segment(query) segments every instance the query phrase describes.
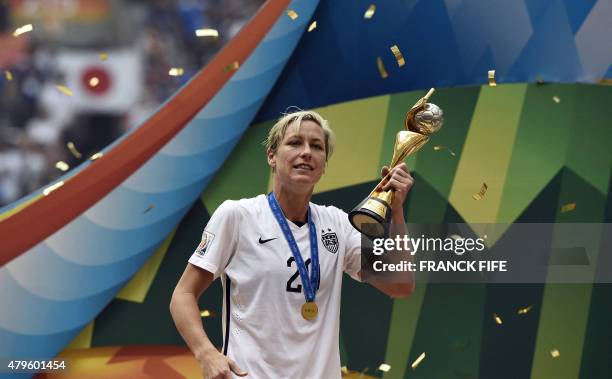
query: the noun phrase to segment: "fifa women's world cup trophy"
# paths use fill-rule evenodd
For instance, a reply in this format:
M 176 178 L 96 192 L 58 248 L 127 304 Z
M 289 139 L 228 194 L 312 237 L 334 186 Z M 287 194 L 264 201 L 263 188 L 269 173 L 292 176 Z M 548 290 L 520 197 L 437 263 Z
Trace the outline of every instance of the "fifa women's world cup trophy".
M 435 90 L 433 88 L 407 112 L 404 123 L 404 130 L 397 133 L 390 168 L 394 167 L 402 162 L 408 155 L 416 153 L 429 141 L 429 135 L 439 130 L 443 123 L 443 112 L 437 105 L 427 102 Z M 392 191 L 377 191 L 378 185 L 370 194 L 349 213 L 349 220 L 356 229 L 370 238 L 387 237 L 391 218 L 391 206 L 394 194 Z

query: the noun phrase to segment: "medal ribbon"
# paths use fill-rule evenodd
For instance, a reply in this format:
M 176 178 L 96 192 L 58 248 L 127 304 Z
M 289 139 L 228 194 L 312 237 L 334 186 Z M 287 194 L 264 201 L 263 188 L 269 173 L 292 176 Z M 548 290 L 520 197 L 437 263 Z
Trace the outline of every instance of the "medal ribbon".
M 308 221 L 310 241 L 311 257 L 311 275 L 309 276 L 308 270 L 305 264 L 293 235 L 273 191 L 267 197 L 269 205 L 282 231 L 296 262 L 304 290 L 305 296 L 307 302 L 314 302 L 320 275 L 318 253 L 318 248 L 316 232 L 316 227 L 312 219 L 312 214 L 310 208 L 308 210 Z

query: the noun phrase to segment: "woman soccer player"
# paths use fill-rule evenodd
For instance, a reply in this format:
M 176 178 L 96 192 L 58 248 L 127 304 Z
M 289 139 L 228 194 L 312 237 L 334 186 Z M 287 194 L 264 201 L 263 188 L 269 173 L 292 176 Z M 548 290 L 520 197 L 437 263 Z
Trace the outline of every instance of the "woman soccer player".
M 200 364 L 205 378 L 223 379 L 237 376 L 261 379 L 280 378 L 302 379 L 313 378 L 321 379 L 340 378 L 339 333 L 339 318 L 343 271 L 360 281 L 360 254 L 361 236 L 351 225 L 345 212 L 332 206 L 321 206 L 310 202 L 315 185 L 323 175 L 334 146 L 333 133 L 326 120 L 314 111 L 300 111 L 285 115 L 270 130 L 267 140 L 267 160 L 273 172 L 273 192 L 248 199 L 224 202 L 213 214 L 203 233 L 201 242 L 193 254 L 173 293 L 170 309 L 177 328 Z M 212 345 L 203 328 L 197 301 L 213 280 L 221 276 L 224 291 L 223 314 L 224 344 L 221 353 Z M 380 186 L 384 190 L 394 190 L 392 222 L 405 231 L 403 204 L 414 181 L 403 163 L 394 168 Z M 369 282 L 375 287 L 393 297 L 406 297 L 414 290 L 414 280 L 410 278 L 404 283 Z M 390 170 L 383 166 L 383 178 Z

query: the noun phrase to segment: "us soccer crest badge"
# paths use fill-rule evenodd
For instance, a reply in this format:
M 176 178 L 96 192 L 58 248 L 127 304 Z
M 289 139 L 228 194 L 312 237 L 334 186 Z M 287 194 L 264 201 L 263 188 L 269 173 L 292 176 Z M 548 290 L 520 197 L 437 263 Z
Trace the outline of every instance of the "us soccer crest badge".
M 214 234 L 210 233 L 211 232 L 204 231 L 202 237 L 202 239 L 195 251 L 195 253 L 203 257 L 205 253 L 211 244 L 214 238 Z
M 328 251 L 334 254 L 338 251 L 338 245 L 339 247 L 338 239 L 336 233 L 331 231 L 331 229 L 327 229 L 328 231 L 326 234 L 324 230 L 322 230 L 322 234 L 321 238 L 324 246 Z

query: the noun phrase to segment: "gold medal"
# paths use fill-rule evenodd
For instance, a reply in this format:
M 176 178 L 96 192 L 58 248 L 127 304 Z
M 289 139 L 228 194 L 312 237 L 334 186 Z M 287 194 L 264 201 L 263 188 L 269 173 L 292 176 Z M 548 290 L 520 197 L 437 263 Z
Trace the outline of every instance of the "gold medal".
M 318 313 L 318 308 L 315 302 L 305 302 L 301 308 L 301 312 L 304 319 L 309 320 L 309 321 L 315 319 Z

